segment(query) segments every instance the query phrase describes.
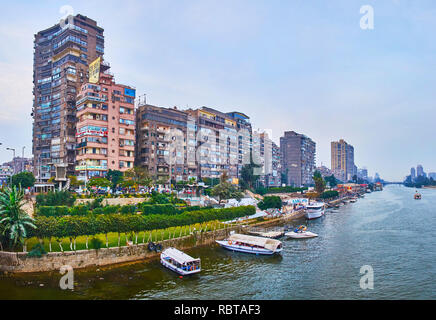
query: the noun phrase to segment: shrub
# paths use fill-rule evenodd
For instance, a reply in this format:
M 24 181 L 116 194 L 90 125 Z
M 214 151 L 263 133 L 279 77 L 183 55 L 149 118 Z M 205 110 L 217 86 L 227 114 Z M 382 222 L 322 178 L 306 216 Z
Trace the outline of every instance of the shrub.
M 263 200 L 258 203 L 258 207 L 262 210 L 265 210 L 271 208 L 278 208 L 278 209 L 282 208 L 282 201 L 280 197 L 278 196 L 265 196 Z
M 103 247 L 104 244 L 102 240 L 98 238 L 94 237 L 92 238 L 91 238 L 90 242 L 91 248 L 98 250 Z
M 53 192 L 49 192 L 46 194 L 40 194 L 36 196 L 36 200 L 37 206 L 69 206 L 69 207 L 73 206 L 76 199 L 76 197 L 73 193 L 66 191 L 57 191 Z
M 117 206 L 111 205 L 107 205 L 109 206 L 106 206 L 102 208 L 103 210 L 103 214 L 111 214 L 118 213 L 120 209 L 120 206 L 116 205 Z
M 287 186 L 285 187 L 278 187 L 268 188 L 267 192 L 265 193 L 290 193 L 299 192 L 309 189 L 306 187 L 302 188 Z
M 65 237 L 75 238 L 82 235 L 106 234 L 110 232 L 124 233 L 146 231 L 171 227 L 189 225 L 216 220 L 232 220 L 239 217 L 248 216 L 255 214 L 256 210 L 254 206 L 245 206 L 241 207 L 220 209 L 208 209 L 181 213 L 173 215 L 159 214 L 153 214 L 141 216 L 137 215 L 124 215 L 114 214 L 100 215 L 95 217 L 91 216 L 85 217 L 76 216 L 56 218 L 56 225 L 45 232 L 43 236 L 47 238 L 54 237 L 58 239 Z M 48 219 L 44 217 L 36 217 L 35 225 L 43 226 L 44 224 L 39 222 L 40 219 Z
M 320 198 L 325 199 L 333 198 L 338 196 L 339 194 L 339 192 L 335 190 L 328 190 L 330 191 L 326 191 L 321 194 Z
M 178 212 L 175 206 L 171 204 L 157 204 L 151 205 L 146 203 L 142 203 L 140 207 L 141 212 L 145 215 L 156 214 L 169 215 L 173 215 L 178 213 Z
M 30 252 L 28 252 L 27 256 L 31 257 L 35 257 L 40 258 L 43 257 L 41 256 L 47 253 L 44 248 L 44 246 L 40 243 L 36 243 L 32 248 Z
M 65 206 L 42 206 L 38 208 L 37 209 L 37 215 L 41 216 L 50 217 L 59 217 L 70 214 L 69 213 L 69 208 Z
M 137 210 L 136 205 L 125 205 L 120 208 L 120 213 L 123 214 L 131 214 L 136 213 Z
M 150 203 L 153 204 L 168 204 L 170 201 L 166 195 L 158 193 L 153 193 L 151 197 Z
M 88 206 L 86 205 L 79 205 L 77 206 L 71 207 L 69 211 L 70 211 L 70 215 L 75 216 L 83 216 L 87 215 L 90 211 Z

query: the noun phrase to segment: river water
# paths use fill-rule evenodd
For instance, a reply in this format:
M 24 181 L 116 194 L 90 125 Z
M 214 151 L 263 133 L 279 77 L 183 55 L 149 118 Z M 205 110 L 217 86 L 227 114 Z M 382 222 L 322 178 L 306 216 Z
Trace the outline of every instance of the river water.
M 392 185 L 386 187 L 383 191 L 366 194 L 364 198 L 327 213 L 323 218 L 308 222 L 304 220 L 295 221 L 292 225 L 306 224 L 310 231 L 320 234 L 318 238 L 302 240 L 284 240 L 284 250 L 281 255 L 265 257 L 227 251 L 217 246 L 197 248 L 187 251 L 191 256 L 202 257 L 202 273 L 181 279 L 174 273 L 161 267 L 158 261 L 92 271 L 76 271 L 74 292 L 59 289 L 60 273 L 19 276 L 0 276 L 0 299 L 214 299 L 436 299 L 436 189 L 421 189 L 422 200 L 413 200 L 414 189 Z M 360 270 L 363 265 L 371 266 L 374 273 L 374 289 L 362 290 L 359 284 L 361 277 Z

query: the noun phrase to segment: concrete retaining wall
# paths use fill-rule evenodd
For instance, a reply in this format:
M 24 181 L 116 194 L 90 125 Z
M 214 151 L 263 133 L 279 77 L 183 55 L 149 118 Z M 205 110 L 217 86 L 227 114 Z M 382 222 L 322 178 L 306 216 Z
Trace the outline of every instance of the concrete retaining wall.
M 148 200 L 147 198 L 106 198 L 102 201 L 102 205 L 122 205 L 120 206 L 136 204 L 144 202 Z M 94 201 L 96 199 L 79 199 L 81 198 L 77 199 L 76 198 L 75 205 L 84 204 Z

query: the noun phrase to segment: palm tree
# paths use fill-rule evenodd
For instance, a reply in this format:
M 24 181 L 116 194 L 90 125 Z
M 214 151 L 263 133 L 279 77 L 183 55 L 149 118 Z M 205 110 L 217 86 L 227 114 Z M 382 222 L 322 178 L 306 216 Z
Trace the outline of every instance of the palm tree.
M 7 188 L 0 193 L 0 228 L 3 235 L 9 235 L 9 239 L 12 247 L 16 247 L 17 243 L 23 244 L 27 236 L 27 229 L 28 227 L 36 229 L 36 227 L 33 223 L 34 220 L 22 209 L 24 197 L 24 193 L 21 188 L 19 189 L 15 186 L 11 188 Z M 25 246 L 23 248 L 25 251 Z

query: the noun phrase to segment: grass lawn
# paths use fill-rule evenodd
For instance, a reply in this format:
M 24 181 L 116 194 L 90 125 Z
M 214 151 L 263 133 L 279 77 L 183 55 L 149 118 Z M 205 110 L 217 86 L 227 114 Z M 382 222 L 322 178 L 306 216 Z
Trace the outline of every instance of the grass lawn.
M 192 225 L 149 231 L 138 233 L 138 243 L 143 243 L 143 239 L 147 243 L 151 241 L 156 242 L 169 239 L 178 238 L 187 235 L 194 230 L 200 231 L 201 230 L 205 232 L 218 229 L 222 229 L 229 226 L 219 221 L 211 221 L 200 224 L 200 223 Z M 108 233 L 108 241 L 109 247 L 118 247 L 118 233 Z M 76 238 L 76 250 L 86 250 L 86 236 L 81 236 Z M 38 243 L 39 241 L 35 236 L 27 241 L 27 251 L 31 251 L 34 245 Z M 64 251 L 71 251 L 70 246 L 70 238 L 63 238 L 61 243 Z M 52 252 L 60 252 L 61 248 L 55 238 L 52 238 Z M 103 242 L 102 248 L 106 248 L 106 238 L 105 234 L 99 234 L 94 236 Z M 126 246 L 126 235 L 121 233 L 120 242 L 120 246 Z M 50 253 L 48 239 L 44 239 L 43 244 L 46 251 Z M 126 234 L 130 239 L 128 240 L 135 242 L 135 238 L 134 234 Z M 90 241 L 93 236 L 89 236 L 88 248 L 93 249 Z

